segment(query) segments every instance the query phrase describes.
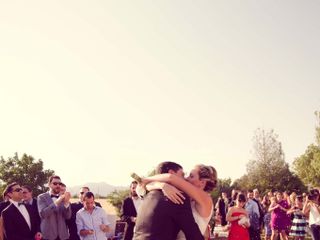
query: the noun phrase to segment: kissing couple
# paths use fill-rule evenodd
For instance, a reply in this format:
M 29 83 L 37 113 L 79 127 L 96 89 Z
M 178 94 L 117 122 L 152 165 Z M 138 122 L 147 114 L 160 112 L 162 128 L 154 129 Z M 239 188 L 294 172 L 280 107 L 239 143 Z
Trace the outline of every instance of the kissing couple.
M 156 175 L 142 178 L 135 173 L 131 176 L 139 183 L 139 187 L 145 188 L 148 192 L 144 197 L 144 199 L 138 211 L 133 240 L 203 240 L 208 229 L 208 225 L 213 213 L 213 202 L 210 194 L 217 185 L 217 173 L 214 167 L 201 164 L 195 166 L 191 171 L 188 177 L 184 178 L 184 172 L 182 166 L 174 162 L 161 162 L 156 169 Z

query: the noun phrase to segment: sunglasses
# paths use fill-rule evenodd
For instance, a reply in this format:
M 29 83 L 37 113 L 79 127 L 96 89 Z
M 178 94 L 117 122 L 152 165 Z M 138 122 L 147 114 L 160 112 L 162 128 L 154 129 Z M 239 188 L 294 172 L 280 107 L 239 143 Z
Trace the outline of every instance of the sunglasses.
M 81 195 L 85 194 L 83 193 L 85 192 L 80 192 Z
M 22 188 L 17 188 L 13 190 L 11 191 L 13 192 L 19 192 L 23 190 Z
M 62 183 L 58 182 L 55 182 L 51 183 L 55 186 L 58 185 L 62 185 Z

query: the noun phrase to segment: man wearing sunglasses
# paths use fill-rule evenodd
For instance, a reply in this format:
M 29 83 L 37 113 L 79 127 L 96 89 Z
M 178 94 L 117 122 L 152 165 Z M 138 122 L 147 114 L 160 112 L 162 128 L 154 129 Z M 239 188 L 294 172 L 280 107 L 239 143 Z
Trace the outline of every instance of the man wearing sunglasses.
M 2 213 L 4 230 L 5 234 L 7 240 L 23 240 L 21 239 L 27 240 L 40 239 L 41 235 L 39 227 L 36 222 L 35 213 L 31 211 L 29 207 L 24 205 L 23 198 L 23 191 L 19 184 L 18 185 L 16 182 L 9 184 L 7 188 L 10 204 Z
M 50 177 L 48 183 L 49 187 L 49 191 L 38 196 L 38 208 L 41 219 L 41 231 L 43 235 L 43 239 L 48 240 L 65 240 L 69 238 L 68 230 L 66 224 L 66 220 L 71 217 L 71 213 L 70 200 L 71 196 L 70 192 L 66 192 L 60 195 L 61 189 L 61 180 L 59 176 L 54 175 Z

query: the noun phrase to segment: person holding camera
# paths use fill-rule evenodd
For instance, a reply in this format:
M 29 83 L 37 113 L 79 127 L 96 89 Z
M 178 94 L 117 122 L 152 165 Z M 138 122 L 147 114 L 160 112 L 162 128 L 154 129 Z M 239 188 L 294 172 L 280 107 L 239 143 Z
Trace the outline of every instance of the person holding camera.
M 315 240 L 319 240 L 320 238 L 320 215 L 319 196 L 319 191 L 315 189 L 312 189 L 307 196 L 306 202 L 305 203 L 303 207 L 303 212 L 307 217 L 309 214 L 309 224 L 311 232 L 312 239 Z

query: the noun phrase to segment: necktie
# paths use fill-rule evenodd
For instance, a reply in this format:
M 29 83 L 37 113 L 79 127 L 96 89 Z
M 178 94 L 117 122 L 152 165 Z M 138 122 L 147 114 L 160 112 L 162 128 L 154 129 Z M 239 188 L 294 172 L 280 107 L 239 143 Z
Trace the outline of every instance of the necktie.
M 25 204 L 24 202 L 20 202 L 19 201 L 18 206 L 22 205 L 26 205 Z

